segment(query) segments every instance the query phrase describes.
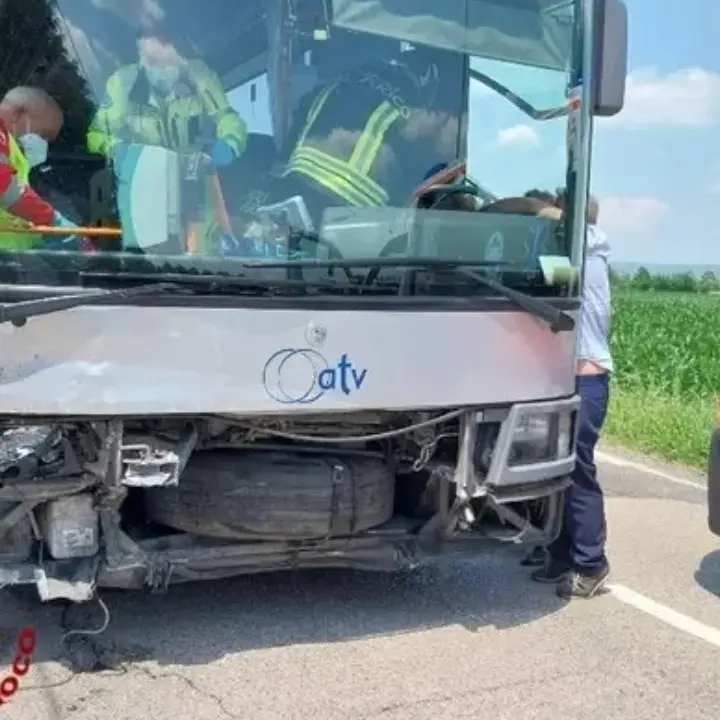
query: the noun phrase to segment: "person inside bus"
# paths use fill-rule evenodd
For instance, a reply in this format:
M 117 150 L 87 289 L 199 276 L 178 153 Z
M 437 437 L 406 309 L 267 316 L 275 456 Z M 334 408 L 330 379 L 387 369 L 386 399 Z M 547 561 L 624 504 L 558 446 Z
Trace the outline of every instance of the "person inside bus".
M 548 206 L 554 206 L 556 202 L 556 196 L 552 193 L 548 191 L 537 189 L 531 189 L 524 194 L 524 197 L 529 198 L 533 198 L 540 201 L 544 203 Z
M 95 116 L 88 135 L 88 151 L 109 157 L 124 145 L 132 143 L 161 146 L 171 150 L 183 152 L 202 150 L 207 152 L 216 167 L 224 167 L 241 157 L 247 144 L 247 127 L 245 122 L 230 104 L 221 81 L 215 72 L 200 59 L 189 59 L 182 56 L 163 29 L 142 30 L 137 37 L 138 60 L 116 71 L 107 79 L 104 103 Z
M 49 144 L 57 138 L 63 126 L 64 116 L 61 107 L 47 92 L 40 88 L 21 86 L 10 90 L 0 102 L 0 250 L 20 250 L 40 247 L 64 249 L 90 249 L 87 239 L 72 233 L 54 238 L 43 238 L 40 234 L 23 231 L 30 225 L 45 226 L 73 230 L 78 227 L 66 218 L 29 186 L 30 172 L 32 168 L 43 164 L 47 158 Z
M 137 39 L 138 61 L 119 69 L 107 81 L 104 102 L 94 117 L 88 133 L 87 146 L 90 152 L 103 155 L 112 161 L 119 181 L 130 184 L 139 153 L 143 146 L 159 146 L 175 152 L 200 155 L 211 160 L 205 172 L 216 177 L 217 168 L 226 167 L 242 156 L 247 144 L 247 126 L 236 110 L 231 107 L 220 79 L 202 60 L 183 57 L 165 32 L 161 29 L 141 30 Z M 251 245 L 235 238 L 228 222 L 221 223 L 216 216 L 218 184 L 208 177 L 208 185 L 198 190 L 201 219 L 202 248 L 219 250 L 222 254 L 252 252 Z M 121 218 L 131 217 L 131 207 L 120 207 Z
M 335 31 L 329 40 L 319 43 L 317 50 L 320 83 L 300 99 L 293 113 L 280 153 L 285 166 L 283 178 L 292 189 L 291 194 L 301 194 L 315 222 L 319 222 L 324 208 L 336 205 L 361 207 L 406 206 L 411 202 L 413 190 L 424 180 L 429 167 L 455 159 L 460 105 L 459 92 L 454 110 L 452 101 L 446 102 L 447 108 L 438 107 L 437 99 L 441 84 L 439 64 L 448 54 L 426 48 L 412 50 L 381 58 L 373 57 L 344 71 L 337 68 L 333 58 L 361 58 L 368 55 L 368 38 L 362 34 Z M 281 94 L 282 86 L 278 83 L 269 91 Z M 271 47 L 269 51 L 282 55 L 282 48 Z

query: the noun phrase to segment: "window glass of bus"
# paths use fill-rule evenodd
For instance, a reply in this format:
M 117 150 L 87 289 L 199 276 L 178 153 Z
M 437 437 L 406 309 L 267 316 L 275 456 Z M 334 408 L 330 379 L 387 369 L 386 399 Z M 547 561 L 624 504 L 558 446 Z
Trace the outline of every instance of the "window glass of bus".
M 501 86 L 502 93 L 471 76 L 468 121 L 468 169 L 473 178 L 499 198 L 531 196 L 551 204 L 558 190 L 565 186 L 568 166 L 568 87 L 571 72 L 509 63 L 473 57 L 470 68 Z M 512 256 L 498 254 L 505 261 L 522 262 L 529 267 L 537 267 L 540 255 L 566 256 L 575 264 L 580 264 L 580 249 L 573 250 L 567 241 L 568 229 L 549 221 L 538 222 L 529 216 L 503 217 L 503 223 L 522 230 L 519 237 L 516 232 L 500 233 L 503 237 L 513 236 L 522 239 Z
M 3 36 L 23 44 L 29 35 L 54 39 L 40 44 L 53 58 L 43 60 L 43 81 L 72 89 L 58 96 L 75 119 L 68 123 L 67 142 L 76 149 L 75 171 L 84 185 L 83 221 L 101 220 L 122 227 L 122 249 L 154 257 L 193 254 L 187 261 L 201 266 L 205 257 L 215 253 L 222 235 L 244 238 L 254 228 L 253 216 L 259 205 L 301 196 L 322 235 L 328 226 L 328 210 L 384 210 L 385 221 L 372 223 L 368 233 L 357 234 L 361 223 L 345 222 L 343 248 L 368 256 L 379 253 L 388 238 L 387 219 L 401 214 L 413 202 L 413 192 L 434 168 L 466 158 L 463 127 L 467 127 L 470 174 L 497 196 L 521 194 L 532 188 L 553 189 L 564 182 L 565 120 L 534 121 L 499 93 L 471 80 L 468 122 L 467 56 L 448 47 L 435 47 L 378 33 L 329 27 L 325 33 L 296 28 L 275 47 L 267 9 L 284 5 L 274 0 L 204 0 L 74 0 L 7 0 L 1 8 L 15 7 L 12 23 L 3 22 Z M 564 96 L 566 73 L 477 58 L 472 64 L 522 94 L 526 86 L 537 95 L 529 100 L 542 106 Z M 27 24 L 34 12 L 45 24 L 43 32 Z M 88 158 L 111 165 L 113 172 L 99 172 Z M 292 49 L 289 64 L 282 64 L 286 39 Z M 17 72 L 19 79 L 34 61 L 26 59 Z M 51 4 L 58 8 L 60 20 L 54 24 Z M 112 192 L 95 193 L 104 182 Z M 105 207 L 92 206 L 101 194 Z
M 184 227 L 189 213 L 202 238 L 196 253 L 206 254 L 219 234 L 246 235 L 257 206 L 300 195 L 306 202 L 317 227 L 321 227 L 326 209 L 367 204 L 408 207 L 414 190 L 439 163 L 454 161 L 460 152 L 459 131 L 464 100 L 463 56 L 450 50 L 419 46 L 368 33 L 335 30 L 309 38 L 303 28 L 294 28 L 276 47 L 269 9 L 283 4 L 262 0 L 241 4 L 225 0 L 207 0 L 201 8 L 191 0 L 161 1 L 59 0 L 66 37 L 99 104 L 88 134 L 88 150 L 112 162 L 119 217 L 125 249 L 141 249 L 147 253 L 182 251 L 182 240 L 173 229 L 178 215 Z M 212 182 L 200 192 L 184 180 L 186 158 L 202 153 L 211 157 L 218 171 L 219 187 Z M 321 89 L 335 87 L 319 114 L 309 115 Z M 217 213 L 218 202 L 198 199 L 203 191 L 215 196 L 220 190 L 223 212 Z M 314 163 L 294 151 L 301 140 Z M 155 80 L 173 90 L 164 96 L 156 91 Z M 348 191 L 347 172 L 354 174 L 354 187 Z M 286 46 L 292 48 L 287 65 L 282 64 Z M 322 152 L 324 165 L 315 161 Z

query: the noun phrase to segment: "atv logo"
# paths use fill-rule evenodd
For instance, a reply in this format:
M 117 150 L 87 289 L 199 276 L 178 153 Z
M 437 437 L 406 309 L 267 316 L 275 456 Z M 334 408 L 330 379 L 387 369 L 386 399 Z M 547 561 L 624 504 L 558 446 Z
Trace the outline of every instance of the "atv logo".
M 285 348 L 273 354 L 267 361 L 263 369 L 262 382 L 267 395 L 277 402 L 284 404 L 312 404 L 328 393 L 341 393 L 348 396 L 360 390 L 366 381 L 368 370 L 356 365 L 345 352 L 335 363 L 330 363 L 317 350 L 310 348 Z

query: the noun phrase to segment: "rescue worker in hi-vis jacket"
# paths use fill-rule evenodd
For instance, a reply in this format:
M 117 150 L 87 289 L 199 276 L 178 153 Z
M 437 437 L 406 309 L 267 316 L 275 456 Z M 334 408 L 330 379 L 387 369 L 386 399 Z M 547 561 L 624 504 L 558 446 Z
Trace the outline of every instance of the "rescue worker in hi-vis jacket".
M 188 156 L 199 153 L 210 159 L 210 172 L 229 165 L 242 156 L 247 144 L 247 127 L 244 121 L 230 105 L 220 79 L 202 60 L 182 57 L 169 37 L 160 29 L 140 32 L 137 39 L 138 61 L 119 69 L 107 80 L 104 103 L 99 109 L 89 129 L 87 147 L 90 152 L 103 155 L 113 162 L 119 182 L 127 184 L 131 181 L 139 154 L 144 146 L 157 146 Z M 219 226 L 214 211 L 213 182 L 209 180 L 198 190 L 200 198 L 192 202 L 199 207 L 203 237 L 201 245 L 204 249 L 215 248 L 230 252 L 236 251 L 240 244 L 225 227 Z M 132 210 L 120 201 L 120 218 L 131 218 Z M 127 233 L 131 227 L 130 221 L 123 219 L 123 226 Z
M 171 41 L 159 31 L 140 32 L 137 41 L 139 60 L 116 71 L 107 81 L 105 101 L 94 119 L 88 135 L 88 151 L 109 157 L 118 145 L 134 143 L 159 146 L 182 152 L 202 149 L 208 153 L 216 167 L 226 166 L 243 155 L 247 140 L 246 123 L 230 105 L 221 81 L 202 60 L 182 58 Z
M 64 120 L 63 111 L 55 100 L 44 90 L 34 87 L 16 87 L 8 92 L 0 103 L 0 250 L 21 250 L 35 248 L 54 248 L 72 250 L 92 248 L 88 240 L 70 233 L 52 238 L 44 238 L 39 234 L 27 231 L 32 225 L 71 229 L 78 227 L 56 210 L 29 186 L 31 168 L 44 164 L 47 158 L 49 143 L 55 140 L 61 131 Z
M 407 206 L 413 191 L 426 175 L 428 166 L 442 160 L 452 159 L 452 155 L 442 156 L 433 147 L 434 135 L 440 127 L 435 122 L 447 120 L 429 110 L 434 89 L 428 81 L 436 82 L 435 67 L 419 57 L 400 62 L 380 61 L 347 73 L 306 98 L 300 109 L 290 141 L 285 177 L 300 183 L 331 202 L 321 200 L 321 204 L 342 204 L 360 207 Z
M 414 190 L 436 163 L 452 161 L 456 156 L 460 94 L 442 88 L 440 74 L 449 54 L 428 48 L 419 48 L 380 58 L 370 58 L 345 71 L 337 70 L 334 58 L 367 57 L 370 40 L 364 34 L 334 30 L 327 41 L 317 43 L 312 54 L 318 68 L 318 83 L 295 103 L 281 147 L 281 158 L 285 165 L 284 178 L 295 192 L 302 195 L 315 222 L 325 207 L 336 205 L 362 207 L 408 206 Z M 296 68 L 282 68 L 280 60 L 276 60 L 277 71 L 269 74 L 270 92 L 281 97 L 283 76 L 297 76 Z M 270 45 L 270 52 L 282 58 L 283 48 Z

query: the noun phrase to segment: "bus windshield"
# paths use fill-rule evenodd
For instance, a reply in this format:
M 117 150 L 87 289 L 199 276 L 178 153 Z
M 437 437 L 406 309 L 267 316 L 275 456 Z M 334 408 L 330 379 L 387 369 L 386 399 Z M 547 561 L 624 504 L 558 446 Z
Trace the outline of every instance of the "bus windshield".
M 372 275 L 392 287 L 391 258 L 429 259 L 472 265 L 527 293 L 562 296 L 576 291 L 574 284 L 549 280 L 546 258 L 577 268 L 583 259 L 566 215 L 551 208 L 558 187 L 571 203 L 573 158 L 566 142 L 577 126 L 578 107 L 573 104 L 582 46 L 576 0 L 246 0 L 5 0 L 1 14 L 3 94 L 16 87 L 37 86 L 47 90 L 63 108 L 64 124 L 45 161 L 31 170 L 29 184 L 77 229 L 32 227 L 5 214 L 0 231 L 0 284 L 95 286 L 99 279 L 188 274 L 196 277 L 264 273 L 276 267 L 356 259 L 359 266 L 381 256 L 388 266 Z M 459 276 L 432 292 L 462 294 L 469 287 Z

